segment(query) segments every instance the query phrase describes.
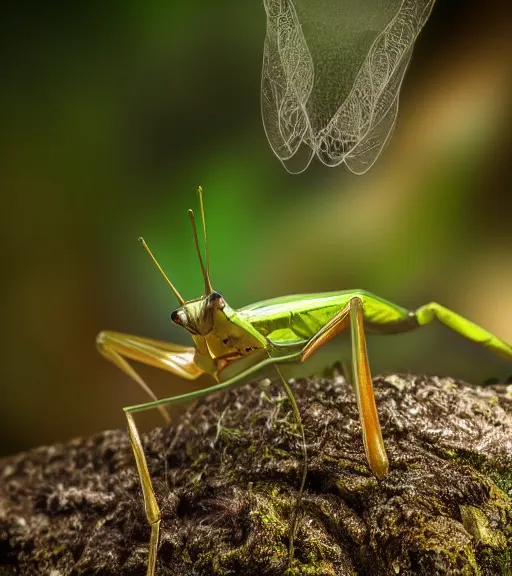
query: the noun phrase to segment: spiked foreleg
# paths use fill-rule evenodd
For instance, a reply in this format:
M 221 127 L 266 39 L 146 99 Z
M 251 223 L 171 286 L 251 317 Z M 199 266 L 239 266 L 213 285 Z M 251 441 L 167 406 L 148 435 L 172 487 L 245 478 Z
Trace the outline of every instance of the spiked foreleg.
M 133 360 L 165 370 L 183 378 L 191 380 L 199 377 L 204 372 L 194 361 L 196 351 L 195 347 L 187 347 L 170 343 L 116 332 L 104 331 L 98 335 L 96 342 L 98 348 L 102 355 L 112 362 L 135 381 L 155 402 L 157 398 L 151 389 L 126 359 Z M 166 421 L 170 423 L 170 418 L 164 407 L 160 405 L 159 410 Z

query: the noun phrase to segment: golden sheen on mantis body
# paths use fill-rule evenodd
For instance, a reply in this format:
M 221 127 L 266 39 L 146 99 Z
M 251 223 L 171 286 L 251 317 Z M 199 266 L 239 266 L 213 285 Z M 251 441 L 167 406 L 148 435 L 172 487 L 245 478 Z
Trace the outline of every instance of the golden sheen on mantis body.
M 146 513 L 151 532 L 147 575 L 155 576 L 161 517 L 133 413 L 158 407 L 168 421 L 165 405 L 194 398 L 230 387 L 268 366 L 274 365 L 291 404 L 305 448 L 304 433 L 298 409 L 293 394 L 278 368 L 281 363 L 302 362 L 341 332 L 348 331 L 351 335 L 352 347 L 353 383 L 359 410 L 364 447 L 370 468 L 378 478 L 388 471 L 388 460 L 381 433 L 367 354 L 365 335 L 367 331 L 383 334 L 389 334 L 414 330 L 436 319 L 464 337 L 485 347 L 512 362 L 512 346 L 477 325 L 436 303 L 430 303 L 410 311 L 363 290 L 347 290 L 337 292 L 280 297 L 246 306 L 238 310 L 231 308 L 224 298 L 212 288 L 209 270 L 209 257 L 202 194 L 199 190 L 205 249 L 205 259 L 201 254 L 193 211 L 189 211 L 198 255 L 204 281 L 204 294 L 186 302 L 163 272 L 143 240 L 142 244 L 164 277 L 180 305 L 171 315 L 171 320 L 191 333 L 194 346 L 186 346 L 108 331 L 99 334 L 97 340 L 99 351 L 140 385 L 154 401 L 125 408 L 131 442 L 142 487 Z M 207 388 L 159 400 L 127 360 L 133 360 L 166 370 L 191 381 L 203 374 L 209 374 L 215 382 Z M 297 515 L 291 519 L 289 554 L 293 557 L 293 539 L 297 524 Z M 305 452 L 302 481 L 297 498 L 298 503 L 303 489 L 307 470 L 307 456 Z M 228 365 L 235 369 L 235 375 L 224 380 Z
M 315 155 L 327 166 L 337 166 L 343 163 L 354 173 L 363 174 L 374 164 L 393 131 L 397 115 L 400 89 L 417 37 L 428 18 L 435 0 L 264 0 L 267 22 L 261 82 L 261 108 L 264 127 L 270 146 L 289 172 L 298 173 L 306 169 Z

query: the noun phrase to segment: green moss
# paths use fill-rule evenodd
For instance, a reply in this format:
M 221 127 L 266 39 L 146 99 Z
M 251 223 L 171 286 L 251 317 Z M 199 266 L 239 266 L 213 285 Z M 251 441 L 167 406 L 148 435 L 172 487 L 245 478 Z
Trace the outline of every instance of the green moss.
M 471 466 L 477 470 L 481 471 L 485 469 L 485 466 L 489 459 L 484 455 L 480 453 L 468 450 L 458 449 L 446 449 L 444 452 L 447 456 L 456 461 L 462 464 Z
M 286 458 L 290 458 L 290 453 L 283 449 L 267 446 L 265 446 L 262 453 L 261 458 L 263 459 L 267 459 Z
M 192 467 L 200 467 L 200 466 L 207 458 L 206 454 L 202 453 L 200 453 L 194 460 L 192 463 Z
M 460 506 L 461 517 L 464 528 L 471 534 L 477 543 L 493 548 L 503 548 L 507 546 L 507 542 L 506 538 L 502 532 L 491 528 L 486 514 L 480 509 L 474 506 L 467 505 L 465 506 Z
M 322 561 L 317 566 L 309 565 L 291 566 L 285 571 L 283 576 L 336 576 L 337 572 L 333 569 L 335 568 L 330 563 Z
M 369 470 L 368 466 L 360 465 L 350 460 L 342 458 L 335 458 L 331 456 L 323 456 L 323 462 L 330 463 L 334 463 L 338 465 L 341 469 L 345 469 L 358 472 L 362 474 L 368 474 Z
M 221 427 L 219 433 L 219 437 L 221 436 L 223 437 L 228 436 L 226 437 L 233 436 L 240 436 L 245 434 L 245 432 L 239 429 L 228 428 L 226 427 Z
M 192 560 L 189 553 L 187 548 L 184 548 L 181 555 L 182 557 L 183 562 L 186 564 L 192 564 Z
M 272 531 L 272 536 L 278 536 L 283 537 L 287 535 L 288 531 L 288 523 L 283 517 L 281 500 L 270 494 L 269 495 L 265 495 L 255 492 L 254 495 L 256 499 L 256 505 L 255 509 L 251 511 L 251 518 L 257 522 L 259 520 L 265 527 L 265 529 Z
M 490 548 L 483 548 L 479 553 L 478 558 L 482 573 L 485 576 L 512 576 L 512 559 L 511 548 L 509 547 L 499 550 L 494 550 Z
M 500 470 L 496 470 L 496 464 L 492 462 L 489 458 L 482 454 L 470 451 L 462 450 L 445 450 L 445 454 L 454 460 L 462 464 L 471 466 L 488 477 L 510 498 L 512 498 L 512 469 L 509 468 Z
M 512 498 L 512 469 L 508 469 L 500 472 L 491 472 L 489 475 L 496 485 L 510 498 Z

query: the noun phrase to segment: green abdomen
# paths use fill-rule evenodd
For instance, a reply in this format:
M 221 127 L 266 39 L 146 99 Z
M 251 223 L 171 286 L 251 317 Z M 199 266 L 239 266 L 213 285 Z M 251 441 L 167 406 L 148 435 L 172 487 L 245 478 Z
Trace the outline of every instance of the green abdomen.
M 264 336 L 270 339 L 276 344 L 286 346 L 300 343 L 308 340 L 313 336 L 339 312 L 344 308 L 352 297 L 360 297 L 363 301 L 363 306 L 365 321 L 374 328 L 380 326 L 384 327 L 403 322 L 408 315 L 408 311 L 369 293 L 361 290 L 348 290 L 342 292 L 289 296 L 265 301 L 248 306 L 239 310 L 239 314 L 248 321 Z

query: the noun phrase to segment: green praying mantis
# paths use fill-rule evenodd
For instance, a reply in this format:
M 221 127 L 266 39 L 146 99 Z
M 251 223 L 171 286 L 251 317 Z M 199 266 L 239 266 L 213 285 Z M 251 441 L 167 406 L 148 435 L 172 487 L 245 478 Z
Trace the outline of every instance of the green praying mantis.
M 108 331 L 101 332 L 96 341 L 100 352 L 135 381 L 152 398 L 151 402 L 124 408 L 128 423 L 129 434 L 143 493 L 146 516 L 151 529 L 148 558 L 147 576 L 155 576 L 161 517 L 140 438 L 133 416 L 137 412 L 158 408 L 166 420 L 170 421 L 165 405 L 187 400 L 231 387 L 264 368 L 273 365 L 281 378 L 304 438 L 299 412 L 292 394 L 279 368 L 279 364 L 305 361 L 322 346 L 344 331 L 349 331 L 351 336 L 353 374 L 352 381 L 358 404 L 364 447 L 370 468 L 379 479 L 388 472 L 388 460 L 381 433 L 367 354 L 365 332 L 391 334 L 414 330 L 436 319 L 462 336 L 487 348 L 494 353 L 512 362 L 512 346 L 470 321 L 434 302 L 410 311 L 363 290 L 348 290 L 337 292 L 280 297 L 249 305 L 237 310 L 230 307 L 221 294 L 213 290 L 210 278 L 209 251 L 202 189 L 198 188 L 204 241 L 204 260 L 201 253 L 194 213 L 189 210 L 197 254 L 204 282 L 204 293 L 198 298 L 186 302 L 165 274 L 143 239 L 142 244 L 179 302 L 179 307 L 171 313 L 171 320 L 186 329 L 192 336 L 195 346 L 186 346 Z M 191 381 L 204 374 L 210 375 L 216 383 L 204 389 L 159 400 L 127 360 L 136 361 L 165 370 Z M 236 375 L 223 380 L 226 367 L 243 366 Z M 292 554 L 294 525 L 290 530 L 290 554 Z M 300 495 L 304 486 L 306 467 L 305 461 Z M 244 358 L 253 360 L 253 364 L 240 361 Z

